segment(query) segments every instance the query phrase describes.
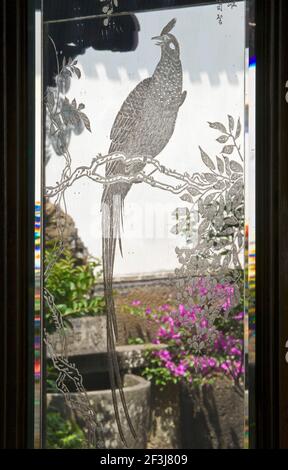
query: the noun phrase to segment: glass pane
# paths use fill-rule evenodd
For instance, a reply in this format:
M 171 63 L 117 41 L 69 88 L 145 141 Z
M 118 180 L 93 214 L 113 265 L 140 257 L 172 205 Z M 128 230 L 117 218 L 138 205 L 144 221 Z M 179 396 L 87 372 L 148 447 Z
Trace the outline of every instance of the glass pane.
M 248 446 L 249 424 L 248 388 L 248 348 L 253 332 L 249 333 L 248 314 L 254 306 L 248 281 L 252 281 L 249 244 L 253 238 L 253 203 L 254 159 L 253 122 L 254 93 L 252 59 L 247 43 L 246 13 L 253 3 L 242 1 L 195 5 L 193 1 L 158 1 L 156 10 L 144 5 L 148 2 L 95 1 L 73 2 L 44 0 L 41 23 L 38 29 L 39 61 L 42 55 L 42 92 L 43 98 L 41 194 L 42 222 L 41 278 L 42 320 L 41 416 L 43 423 L 41 435 L 43 448 L 243 448 Z

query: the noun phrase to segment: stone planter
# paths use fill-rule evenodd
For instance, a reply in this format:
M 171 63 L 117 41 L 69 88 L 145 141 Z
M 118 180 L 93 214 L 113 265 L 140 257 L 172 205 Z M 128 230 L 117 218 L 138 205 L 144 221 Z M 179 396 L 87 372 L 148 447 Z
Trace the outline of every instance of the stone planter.
M 97 316 L 89 316 L 70 320 L 73 328 L 67 328 L 66 332 L 67 344 L 67 353 L 71 356 L 83 355 L 93 353 L 103 352 L 107 350 L 106 324 L 107 324 L 106 316 L 102 315 Z M 61 354 L 62 352 L 60 339 L 58 334 L 56 333 L 49 336 L 56 354 Z
M 147 438 L 150 422 L 150 383 L 139 376 L 129 374 L 124 377 L 124 391 L 129 413 L 137 433 L 137 440 L 132 439 L 119 398 L 119 409 L 120 417 L 129 448 L 141 449 L 145 449 L 147 445 Z M 105 448 L 110 449 L 122 448 L 124 447 L 121 441 L 115 420 L 111 390 L 106 389 L 104 390 L 87 391 L 90 403 L 96 411 L 99 424 L 103 429 Z M 47 394 L 47 410 L 52 409 L 59 411 L 63 417 L 72 419 L 70 409 L 68 408 L 63 395 L 56 393 Z M 74 418 L 81 428 L 85 428 L 85 424 L 80 413 L 74 412 Z M 71 393 L 72 397 L 77 394 Z
M 180 404 L 181 438 L 182 448 L 187 449 L 239 449 L 243 448 L 244 431 L 244 397 L 236 392 L 230 381 L 224 377 L 217 377 L 214 384 L 208 385 L 204 385 L 198 388 L 188 388 L 185 384 L 181 385 Z

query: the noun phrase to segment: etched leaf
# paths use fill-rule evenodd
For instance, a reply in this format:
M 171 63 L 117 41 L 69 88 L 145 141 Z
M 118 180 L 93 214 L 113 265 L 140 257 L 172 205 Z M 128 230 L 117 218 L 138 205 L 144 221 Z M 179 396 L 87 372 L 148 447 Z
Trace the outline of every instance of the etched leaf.
M 186 202 L 193 203 L 193 197 L 189 194 L 185 194 L 183 195 L 182 195 L 180 199 Z
M 50 131 L 50 135 L 54 135 L 55 134 L 57 129 L 56 128 L 54 124 L 52 123 L 51 122 Z
M 81 110 L 85 109 L 85 105 L 82 103 L 81 102 L 78 106 L 78 110 L 81 111 Z
M 81 77 L 81 72 L 79 68 L 77 67 L 73 67 L 74 72 L 76 75 L 79 80 Z
M 222 182 L 221 180 L 217 182 L 213 187 L 213 188 L 217 190 L 221 190 L 225 188 L 225 184 L 223 180 Z
M 203 220 L 199 226 L 198 231 L 199 236 L 203 235 L 209 228 L 210 226 L 210 221 L 206 220 L 204 220 L 204 222 Z
M 219 131 L 224 133 L 227 134 L 227 131 L 225 127 L 222 123 L 218 122 L 213 122 L 215 123 L 209 122 L 208 123 L 210 127 L 211 128 L 219 130 Z
M 212 160 L 207 154 L 206 151 L 205 153 L 201 147 L 199 147 L 201 153 L 201 157 L 203 162 L 208 168 L 212 170 L 212 171 L 216 169 L 214 164 Z
M 223 262 L 223 266 L 224 268 L 228 268 L 230 264 L 232 258 L 232 254 L 230 251 L 224 258 Z
M 233 245 L 233 263 L 236 267 L 237 266 L 239 265 L 238 252 L 237 247 L 234 243 Z
M 225 219 L 225 224 L 232 226 L 238 225 L 239 223 L 236 217 L 232 216 L 233 217 L 229 217 Z
M 55 124 L 58 128 L 61 128 L 62 126 L 62 122 L 60 116 L 58 114 L 54 114 L 56 115 L 53 115 L 53 120 Z
M 50 111 L 50 113 L 53 109 L 55 104 L 54 93 L 50 90 L 49 89 L 47 90 L 46 99 L 47 105 Z
M 217 166 L 218 170 L 222 175 L 224 172 L 224 164 L 221 158 L 217 156 L 216 158 L 217 160 Z
M 204 216 L 208 219 L 212 221 L 212 219 L 216 216 L 217 212 L 217 208 L 216 203 L 212 203 L 211 205 L 207 206 L 207 208 L 204 213 Z
M 233 235 L 234 233 L 234 229 L 231 227 L 230 227 L 226 229 L 221 233 L 224 235 Z
M 88 131 L 91 132 L 90 122 L 88 117 L 87 116 L 87 115 L 82 112 L 79 113 L 79 114 L 81 118 L 83 123 Z
M 228 154 L 232 154 L 234 149 L 234 146 L 232 145 L 228 145 L 223 148 L 221 153 Z
M 219 143 L 224 144 L 228 141 L 229 137 L 230 136 L 224 135 L 220 136 L 220 137 L 216 139 Z
M 66 130 L 62 130 L 53 136 L 51 136 L 51 141 L 53 148 L 57 155 L 61 156 L 67 150 L 70 138 L 70 132 Z
M 190 187 L 187 189 L 189 193 L 193 196 L 196 196 L 201 194 L 200 190 L 197 190 L 199 189 L 192 187 Z
M 232 171 L 239 173 L 243 173 L 243 167 L 237 162 L 233 160 L 231 160 L 230 163 L 230 167 Z
M 230 164 L 228 157 L 226 157 L 224 156 L 225 167 L 226 173 L 229 177 L 231 175 Z
M 234 129 L 234 124 L 235 126 L 234 120 L 232 116 L 228 115 L 229 126 L 229 130 L 231 134 Z
M 201 215 L 203 214 L 204 208 L 204 203 L 202 199 L 199 199 L 198 204 L 198 210 Z
M 214 218 L 213 224 L 217 230 L 219 230 L 223 227 L 224 223 L 223 217 L 222 216 L 218 216 Z
M 205 206 L 211 204 L 213 202 L 214 198 L 217 194 L 218 193 L 211 193 L 213 194 L 209 194 L 205 199 L 204 202 Z
M 204 175 L 207 182 L 210 183 L 215 183 L 217 181 L 217 177 L 214 175 L 210 173 L 205 173 Z
M 238 119 L 237 128 L 236 130 L 235 139 L 238 139 L 241 133 L 241 122 L 239 117 Z
M 223 195 L 221 194 L 219 198 L 219 214 L 221 214 L 222 215 L 224 211 L 225 205 L 225 203 Z
M 215 270 L 219 269 L 221 266 L 221 255 L 217 255 L 217 257 L 216 255 L 212 262 L 212 268 Z
M 243 191 L 243 182 L 242 177 L 241 179 L 237 181 L 234 183 L 229 191 L 229 196 L 232 197 L 235 195 L 237 195 L 241 192 L 239 191 Z
M 237 237 L 238 241 L 239 248 L 241 248 L 243 245 L 244 238 L 242 233 L 240 232 L 239 232 Z
M 242 173 L 241 175 L 241 173 L 233 173 L 233 175 L 231 177 L 232 181 L 236 181 L 240 178 L 241 178 Z
M 71 104 L 70 104 L 68 99 L 66 97 L 62 106 L 61 113 L 61 114 L 64 124 L 66 125 L 70 124 L 74 126 L 80 121 L 80 113 L 77 111 L 76 106 L 76 102 L 74 99 Z
M 229 213 L 230 213 L 232 206 L 232 205 L 229 192 L 226 192 L 225 196 L 226 200 L 226 212 Z

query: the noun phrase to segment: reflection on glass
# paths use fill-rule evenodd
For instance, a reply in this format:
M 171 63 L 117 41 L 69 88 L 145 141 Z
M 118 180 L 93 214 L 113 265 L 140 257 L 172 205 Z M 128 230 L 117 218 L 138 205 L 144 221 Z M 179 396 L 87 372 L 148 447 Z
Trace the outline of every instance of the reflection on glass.
M 244 448 L 244 295 L 245 199 L 244 195 L 245 27 L 245 2 L 200 6 L 191 6 L 150 11 L 128 12 L 118 16 L 116 2 L 106 2 L 101 16 L 45 21 L 43 29 L 44 51 L 45 163 L 44 206 L 44 332 L 46 377 L 45 384 L 45 446 L 52 448 Z

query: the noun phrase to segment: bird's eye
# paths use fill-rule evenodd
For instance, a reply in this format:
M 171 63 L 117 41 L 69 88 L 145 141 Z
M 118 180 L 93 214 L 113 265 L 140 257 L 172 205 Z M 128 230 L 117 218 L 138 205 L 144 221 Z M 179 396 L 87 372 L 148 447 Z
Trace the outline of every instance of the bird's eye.
M 169 47 L 171 50 L 175 50 L 175 46 L 171 41 L 169 44 Z

